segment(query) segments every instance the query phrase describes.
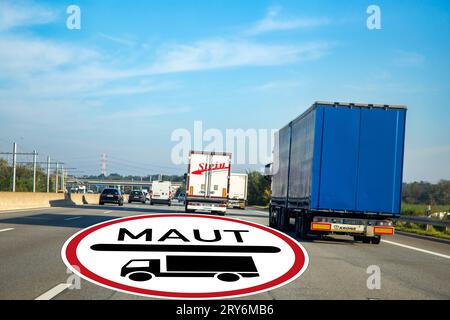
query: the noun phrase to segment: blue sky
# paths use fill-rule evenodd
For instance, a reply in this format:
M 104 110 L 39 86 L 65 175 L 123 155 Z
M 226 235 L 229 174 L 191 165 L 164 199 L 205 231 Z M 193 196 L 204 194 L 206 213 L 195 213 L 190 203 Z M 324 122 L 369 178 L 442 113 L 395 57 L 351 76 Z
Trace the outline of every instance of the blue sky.
M 368 103 L 403 104 L 408 106 L 405 181 L 450 179 L 450 96 L 450 41 L 450 3 L 446 1 L 217 1 L 196 0 L 188 1 L 0 1 L 0 151 L 9 151 L 14 140 L 22 151 L 38 150 L 43 159 L 47 154 L 89 174 L 100 173 L 100 153 L 108 154 L 108 171 L 125 174 L 182 173 L 186 169 L 171 162 L 171 151 L 176 143 L 170 140 L 172 132 L 180 127 L 193 131 L 194 120 L 202 120 L 204 129 L 279 129 L 310 106 L 316 100 L 345 101 Z M 368 30 L 366 8 L 373 3 L 381 8 L 382 30 Z M 68 30 L 66 8 L 73 3 L 81 8 L 81 30 Z M 237 171 L 259 166 L 236 166 Z

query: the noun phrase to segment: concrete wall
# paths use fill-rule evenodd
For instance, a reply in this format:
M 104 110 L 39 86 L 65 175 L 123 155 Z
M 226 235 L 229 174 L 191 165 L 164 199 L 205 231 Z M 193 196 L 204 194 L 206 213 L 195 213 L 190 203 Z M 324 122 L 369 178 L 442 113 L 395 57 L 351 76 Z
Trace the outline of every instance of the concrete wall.
M 0 211 L 3 210 L 29 209 L 38 208 L 44 208 L 53 206 L 57 206 L 68 205 L 70 201 L 64 194 L 60 193 L 46 193 L 12 192 L 0 192 Z
M 72 194 L 70 195 L 70 199 L 74 204 L 78 205 L 89 204 L 99 204 L 99 195 L 97 194 Z
M 89 204 L 99 204 L 99 194 L 79 194 L 45 193 L 17 192 L 16 193 L 10 192 L 0 192 L 0 211 L 10 210 L 31 209 L 39 208 L 58 207 Z M 124 195 L 124 201 L 128 201 L 128 195 Z
M 99 194 L 71 194 L 70 197 L 71 202 L 72 200 L 72 204 L 78 205 L 91 204 L 99 204 Z M 128 195 L 123 195 L 124 197 L 124 202 L 128 202 Z
M 99 194 L 71 194 L 71 195 L 59 193 L 41 193 L 19 192 L 14 193 L 12 192 L 0 192 L 0 211 L 10 210 L 31 209 L 39 208 L 58 207 L 89 204 L 99 204 Z M 124 195 L 124 201 L 128 201 L 128 195 Z

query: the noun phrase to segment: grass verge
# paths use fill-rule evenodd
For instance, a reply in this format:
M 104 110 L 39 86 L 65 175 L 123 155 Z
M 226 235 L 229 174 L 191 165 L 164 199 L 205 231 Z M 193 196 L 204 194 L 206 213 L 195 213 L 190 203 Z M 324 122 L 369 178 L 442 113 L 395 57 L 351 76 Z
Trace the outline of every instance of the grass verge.
M 402 203 L 402 214 L 406 215 L 410 215 L 421 216 L 425 215 L 428 209 L 428 205 L 422 204 L 416 204 Z M 450 212 L 450 204 L 446 204 L 448 205 L 432 205 L 431 208 L 431 212 Z
M 267 205 L 263 206 L 257 205 L 253 205 L 252 207 L 259 209 L 267 209 L 270 207 Z
M 450 240 L 450 234 L 446 229 L 445 227 L 441 228 L 438 227 L 430 226 L 428 230 L 426 230 L 426 226 L 424 225 L 420 225 L 412 223 L 396 221 L 394 225 L 395 225 L 396 230 L 411 233 L 428 236 L 439 238 L 443 239 Z

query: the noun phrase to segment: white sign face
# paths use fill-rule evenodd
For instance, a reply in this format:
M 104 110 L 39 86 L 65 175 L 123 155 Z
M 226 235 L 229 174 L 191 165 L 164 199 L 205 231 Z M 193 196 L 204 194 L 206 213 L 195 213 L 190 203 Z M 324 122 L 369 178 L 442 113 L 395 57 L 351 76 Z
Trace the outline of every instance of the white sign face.
M 295 279 L 305 271 L 308 265 L 308 256 L 306 251 L 297 241 L 278 231 L 255 223 L 223 217 L 191 214 L 160 214 L 128 217 L 104 222 L 78 232 L 65 243 L 62 250 L 62 257 L 67 266 L 75 273 L 89 281 L 108 288 L 128 293 L 156 297 L 180 299 L 200 299 L 233 297 L 253 294 L 277 288 Z

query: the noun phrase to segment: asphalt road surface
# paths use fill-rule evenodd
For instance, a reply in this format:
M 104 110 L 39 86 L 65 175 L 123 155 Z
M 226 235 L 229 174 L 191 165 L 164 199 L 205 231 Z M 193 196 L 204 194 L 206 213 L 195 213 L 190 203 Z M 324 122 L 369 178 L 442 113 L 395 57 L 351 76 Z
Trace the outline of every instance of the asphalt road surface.
M 245 299 L 413 299 L 450 299 L 450 244 L 400 235 L 390 237 L 385 237 L 383 242 L 379 245 L 356 243 L 349 237 L 337 237 L 309 242 L 301 241 L 310 256 L 310 264 L 307 270 L 301 277 L 287 285 L 268 292 L 246 297 Z M 60 254 L 62 246 L 69 237 L 81 229 L 100 222 L 115 218 L 142 214 L 183 212 L 181 206 L 153 206 L 138 204 L 125 204 L 125 207 L 88 205 L 79 207 L 42 209 L 0 213 L 0 299 L 143 299 L 147 298 L 110 290 L 81 279 L 80 289 L 70 289 L 66 283 L 71 276 L 63 262 Z M 229 210 L 227 216 L 268 225 L 267 212 L 255 210 Z M 381 271 L 381 289 L 370 290 L 367 288 L 368 266 L 378 266 Z

